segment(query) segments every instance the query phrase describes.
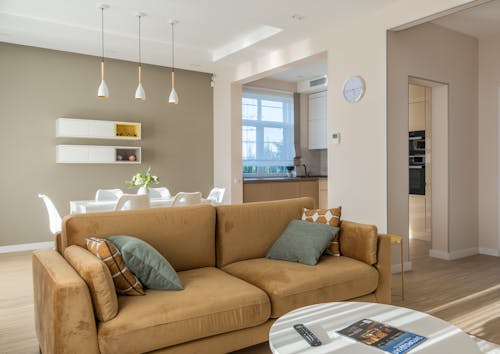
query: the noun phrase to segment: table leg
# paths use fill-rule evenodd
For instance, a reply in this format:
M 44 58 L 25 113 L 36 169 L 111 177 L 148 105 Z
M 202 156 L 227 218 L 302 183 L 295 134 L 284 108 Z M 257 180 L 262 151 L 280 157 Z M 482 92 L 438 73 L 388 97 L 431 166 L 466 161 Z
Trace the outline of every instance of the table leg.
M 406 299 L 405 298 L 405 288 L 404 269 L 404 252 L 403 239 L 401 239 L 401 280 L 401 284 L 402 300 Z

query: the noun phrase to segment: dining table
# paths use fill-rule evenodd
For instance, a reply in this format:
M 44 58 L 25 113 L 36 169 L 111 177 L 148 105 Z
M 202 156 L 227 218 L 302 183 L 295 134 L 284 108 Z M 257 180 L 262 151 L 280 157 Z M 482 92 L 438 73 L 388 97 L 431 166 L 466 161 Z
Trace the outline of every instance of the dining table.
M 107 212 L 114 211 L 118 200 L 108 201 L 84 200 L 77 200 L 73 201 L 70 201 L 70 214 L 94 213 L 97 212 Z M 171 207 L 174 200 L 175 196 L 167 198 L 150 198 L 150 207 L 154 208 L 157 207 Z M 202 198 L 202 204 L 208 204 L 211 202 L 206 199 Z

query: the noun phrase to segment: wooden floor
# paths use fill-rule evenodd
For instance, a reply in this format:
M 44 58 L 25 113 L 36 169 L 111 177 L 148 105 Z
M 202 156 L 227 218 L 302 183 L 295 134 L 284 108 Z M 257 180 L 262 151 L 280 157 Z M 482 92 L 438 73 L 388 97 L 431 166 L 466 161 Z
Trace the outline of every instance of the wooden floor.
M 427 244 L 412 243 L 412 253 L 413 271 L 407 273 L 406 300 L 402 301 L 400 297 L 400 278 L 398 273 L 393 276 L 393 304 L 429 313 L 452 323 L 469 333 L 494 343 L 500 344 L 500 258 L 482 255 L 473 256 L 454 261 L 445 261 L 427 257 Z M 0 281 L 2 288 L 0 295 L 0 353 L 32 354 L 39 353 L 33 325 L 33 306 L 31 264 L 31 253 L 16 253 L 14 254 L 0 254 Z M 241 354 L 259 354 L 270 353 L 266 343 L 236 353 Z

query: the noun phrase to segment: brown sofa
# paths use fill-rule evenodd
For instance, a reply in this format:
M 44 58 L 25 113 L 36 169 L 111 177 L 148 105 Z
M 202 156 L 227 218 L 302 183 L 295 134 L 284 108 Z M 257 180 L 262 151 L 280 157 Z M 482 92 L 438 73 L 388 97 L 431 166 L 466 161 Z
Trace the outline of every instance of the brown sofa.
M 315 303 L 350 300 L 389 303 L 391 294 L 390 239 L 385 235 L 377 235 L 376 227 L 343 221 L 341 229 L 341 257 L 323 256 L 317 266 L 265 259 L 267 251 L 292 219 L 300 218 L 302 207 L 313 207 L 313 200 L 309 198 L 213 207 L 208 205 L 173 208 L 159 208 L 131 211 L 75 215 L 64 218 L 62 233 L 57 240 L 56 250 L 39 250 L 33 254 L 33 271 L 36 330 L 42 354 L 77 353 L 225 353 L 267 341 L 270 327 L 278 317 L 293 309 Z M 106 237 L 112 235 L 131 235 L 147 241 L 169 260 L 186 289 L 182 291 L 165 291 L 147 290 L 145 296 L 117 296 L 119 310 L 117 316 L 105 322 L 97 321 L 88 285 L 63 256 L 65 249 L 72 245 L 84 247 L 87 236 Z

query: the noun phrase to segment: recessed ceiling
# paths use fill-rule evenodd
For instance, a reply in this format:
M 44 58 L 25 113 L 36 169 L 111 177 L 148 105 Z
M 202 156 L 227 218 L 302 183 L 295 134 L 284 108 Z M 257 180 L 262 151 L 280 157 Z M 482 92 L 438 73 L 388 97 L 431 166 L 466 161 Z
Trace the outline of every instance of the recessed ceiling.
M 307 63 L 293 67 L 287 70 L 270 76 L 269 78 L 277 80 L 292 82 L 297 82 L 305 80 L 309 80 L 320 76 L 327 75 L 328 69 L 327 58 L 308 63 Z
M 176 27 L 176 65 L 186 69 L 211 72 L 218 63 L 228 64 L 260 55 L 292 41 L 303 39 L 328 27 L 379 10 L 384 6 L 399 0 L 317 0 L 313 2 L 305 0 L 254 0 L 250 1 L 220 0 L 103 0 L 111 7 L 104 12 L 105 48 L 107 57 L 137 61 L 137 22 L 136 13 L 140 11 L 147 14 L 142 21 L 142 34 L 143 62 L 167 66 L 171 65 L 170 56 L 170 32 L 169 19 L 175 19 L 179 21 Z M 100 11 L 96 8 L 99 3 L 87 0 L 1 0 L 0 5 L 0 41 L 100 56 Z
M 455 13 L 433 21 L 432 22 L 446 28 L 472 36 L 479 38 L 489 36 L 500 35 L 500 0 L 495 0 L 472 8 Z

